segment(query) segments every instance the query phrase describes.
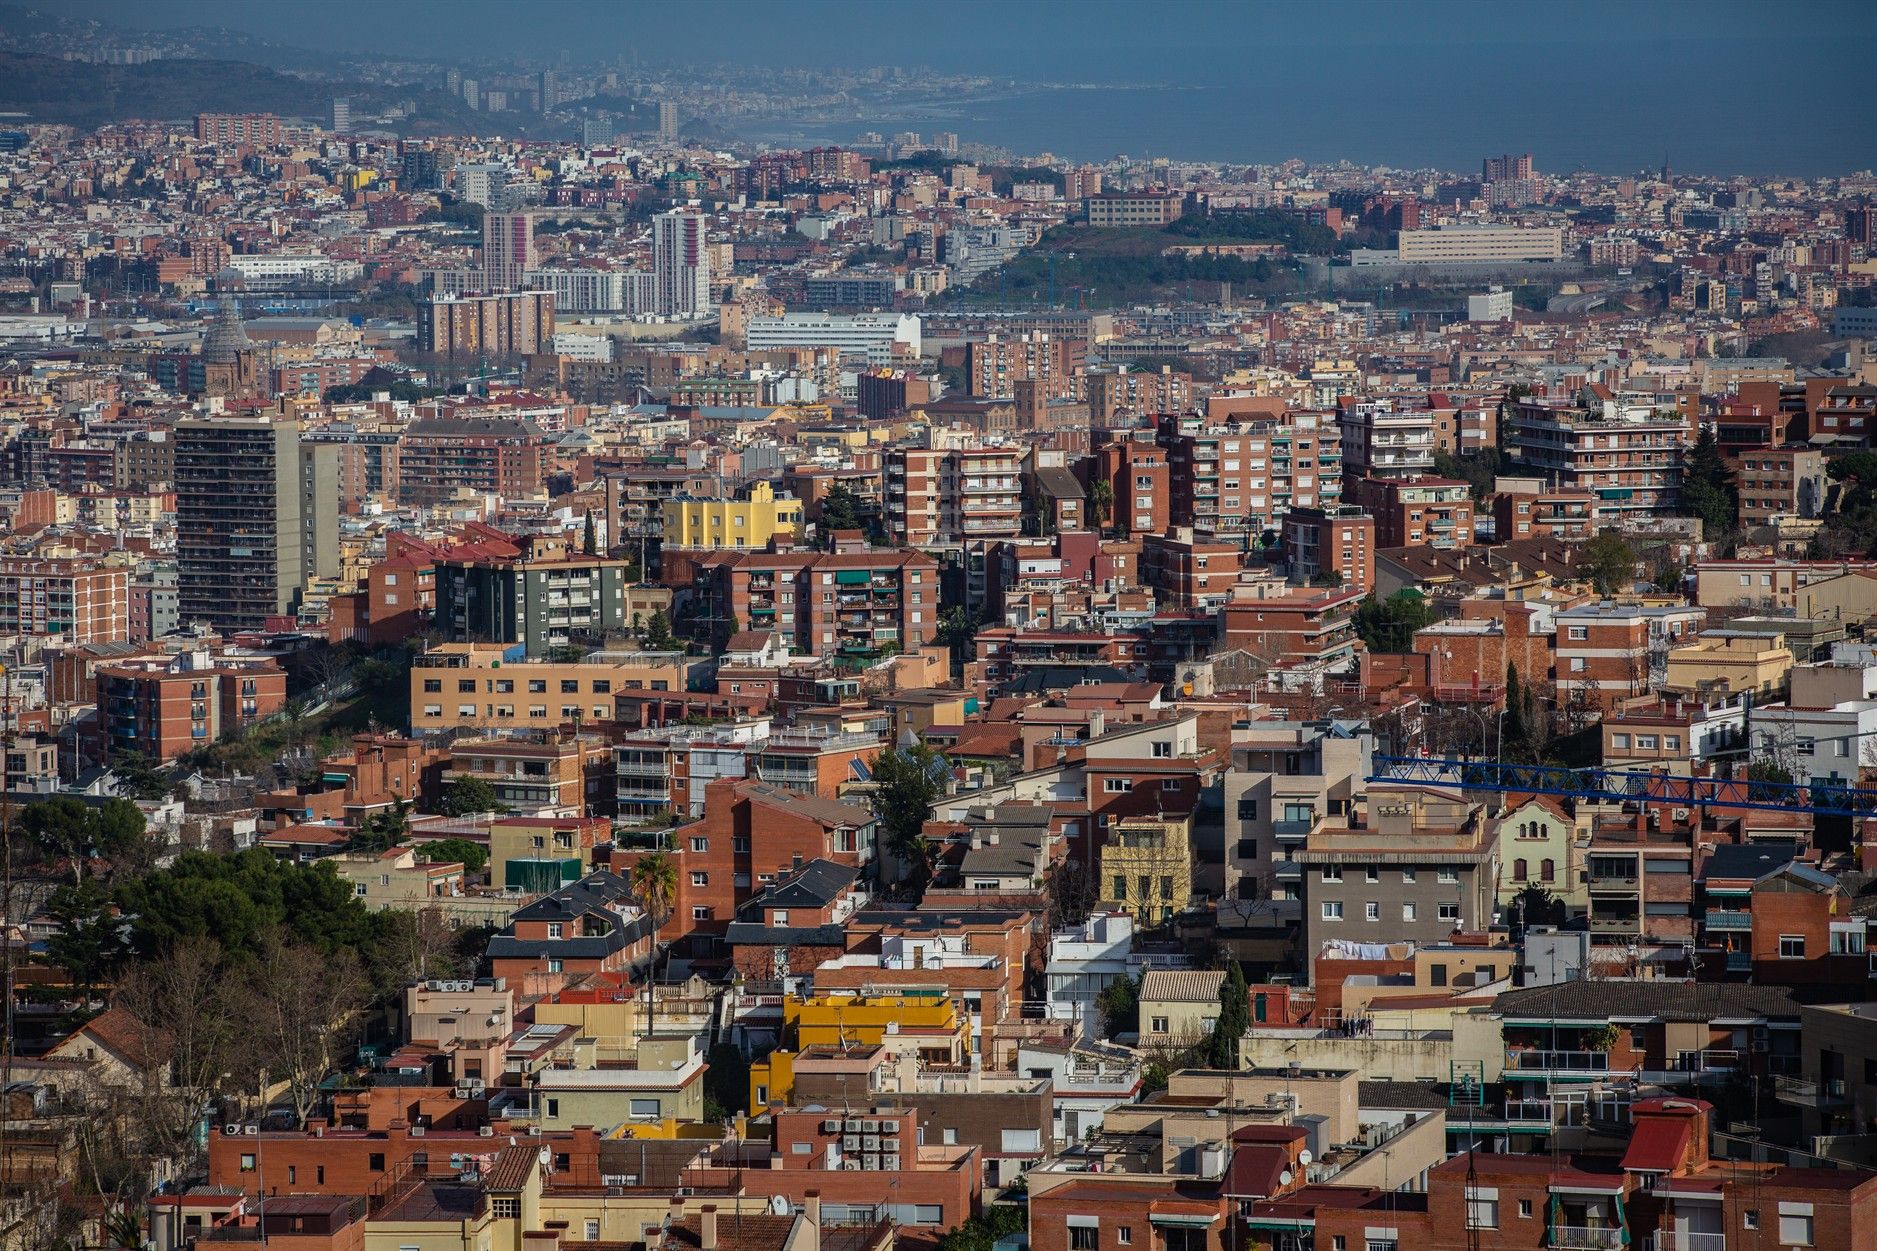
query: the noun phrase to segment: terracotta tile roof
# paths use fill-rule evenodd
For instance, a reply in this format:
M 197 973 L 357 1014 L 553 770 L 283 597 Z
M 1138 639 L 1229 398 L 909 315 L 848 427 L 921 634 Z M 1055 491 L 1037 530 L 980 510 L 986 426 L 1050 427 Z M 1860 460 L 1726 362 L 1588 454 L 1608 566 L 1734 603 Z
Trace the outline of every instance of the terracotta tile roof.
M 1152 970 L 1144 973 L 1139 993 L 1140 1001 L 1200 1003 L 1219 1001 L 1221 986 L 1227 975 L 1221 971 L 1184 971 Z

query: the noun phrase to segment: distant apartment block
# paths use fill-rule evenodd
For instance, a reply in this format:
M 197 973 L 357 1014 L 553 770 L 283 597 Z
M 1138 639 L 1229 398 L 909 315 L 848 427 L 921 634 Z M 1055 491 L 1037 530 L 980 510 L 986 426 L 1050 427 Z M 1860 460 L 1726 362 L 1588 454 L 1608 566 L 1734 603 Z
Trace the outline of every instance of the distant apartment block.
M 550 291 L 530 291 L 436 297 L 420 306 L 419 348 L 424 351 L 452 357 L 495 355 L 532 355 L 543 351 L 553 335 L 555 322 L 555 297 Z
M 195 133 L 199 141 L 218 144 L 244 144 L 270 146 L 282 143 L 282 128 L 280 118 L 272 114 L 243 114 L 199 113 L 195 121 Z

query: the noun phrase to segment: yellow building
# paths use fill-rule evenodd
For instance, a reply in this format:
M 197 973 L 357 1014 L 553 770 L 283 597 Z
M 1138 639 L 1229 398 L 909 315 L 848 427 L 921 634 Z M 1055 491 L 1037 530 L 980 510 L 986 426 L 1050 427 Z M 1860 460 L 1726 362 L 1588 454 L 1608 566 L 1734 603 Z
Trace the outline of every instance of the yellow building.
M 1698 637 L 1692 644 L 1670 650 L 1667 657 L 1667 673 L 1662 689 L 1670 693 L 1693 694 L 1699 693 L 1771 695 L 1788 685 L 1793 659 L 1783 635 L 1747 635 L 1721 634 Z
M 1192 893 L 1190 818 L 1128 817 L 1112 825 L 1100 855 L 1100 908 L 1131 912 L 1149 925 L 1165 921 L 1189 907 Z
M 698 499 L 679 497 L 662 502 L 662 537 L 666 546 L 714 549 L 765 548 L 777 534 L 792 537 L 800 536 L 803 522 L 803 502 L 789 497 L 777 498 L 768 482 L 753 484 L 746 499 Z
M 1143 974 L 1138 994 L 1139 1010 L 1139 1038 L 1142 1046 L 1191 1047 L 1212 1035 L 1221 1010 L 1221 987 L 1226 978 L 1225 972 L 1198 970 L 1149 970 Z
M 754 1061 L 750 1069 L 750 1107 L 754 1112 L 774 1102 L 787 1103 L 792 1091 L 796 1055 L 814 1049 L 840 1050 L 883 1046 L 891 1053 L 910 1052 L 925 1062 L 962 1063 L 971 1053 L 971 1019 L 957 1011 L 956 1002 L 948 996 L 864 996 L 834 995 L 805 999 L 790 994 L 784 1000 L 783 1038 L 793 1042 L 793 1050 L 778 1049 Z

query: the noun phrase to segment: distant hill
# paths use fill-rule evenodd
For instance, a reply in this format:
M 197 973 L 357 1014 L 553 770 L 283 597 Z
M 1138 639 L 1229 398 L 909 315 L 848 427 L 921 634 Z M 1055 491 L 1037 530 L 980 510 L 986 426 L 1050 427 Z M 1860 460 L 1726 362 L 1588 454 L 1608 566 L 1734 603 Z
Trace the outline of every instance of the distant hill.
M 231 61 L 163 60 L 140 65 L 106 65 L 0 51 L 0 112 L 22 112 L 37 122 L 69 124 L 87 128 L 126 119 L 182 120 L 201 112 L 270 112 L 288 116 L 318 116 L 327 110 L 331 97 L 345 89 L 329 83 L 304 80 L 255 65 Z

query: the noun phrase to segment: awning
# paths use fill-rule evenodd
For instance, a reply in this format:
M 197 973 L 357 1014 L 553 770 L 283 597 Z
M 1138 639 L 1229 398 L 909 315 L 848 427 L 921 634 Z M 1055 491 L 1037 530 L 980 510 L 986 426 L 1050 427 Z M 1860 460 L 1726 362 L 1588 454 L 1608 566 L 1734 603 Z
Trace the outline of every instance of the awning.
M 871 571 L 863 569 L 856 570 L 840 570 L 835 573 L 835 581 L 837 585 L 853 585 L 866 586 L 871 580 Z

